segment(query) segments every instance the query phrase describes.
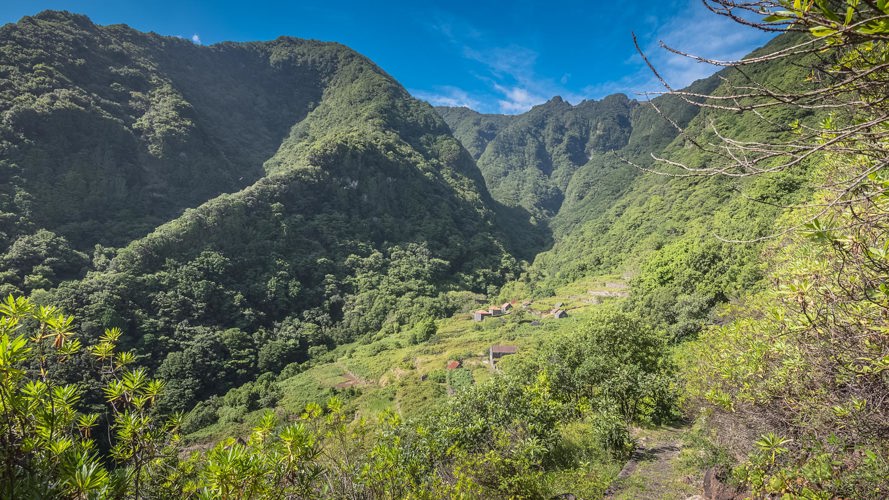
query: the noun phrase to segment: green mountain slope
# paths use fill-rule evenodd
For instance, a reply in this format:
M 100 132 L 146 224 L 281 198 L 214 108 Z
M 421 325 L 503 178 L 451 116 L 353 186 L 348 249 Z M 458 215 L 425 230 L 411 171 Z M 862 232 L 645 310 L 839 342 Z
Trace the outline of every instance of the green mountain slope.
M 223 44 L 204 48 L 180 39 L 139 33 L 125 26 L 98 27 L 83 16 L 57 12 L 46 12 L 0 28 L 0 51 L 3 55 L 0 136 L 2 141 L 3 211 L 25 219 L 5 218 L 3 245 L 31 227 L 44 227 L 69 239 L 76 248 L 91 250 L 96 243 L 119 246 L 181 212 L 220 193 L 243 188 L 262 176 L 262 163 L 273 154 L 290 127 L 305 116 L 321 97 L 323 77 L 332 70 L 319 65 L 316 54 L 324 49 L 320 43 L 290 44 L 283 40 L 266 44 Z
M 634 179 L 644 172 L 626 162 L 628 160 L 640 165 L 648 165 L 651 160 L 651 154 L 661 152 L 679 135 L 679 131 L 663 117 L 669 117 L 678 127 L 686 127 L 701 109 L 673 96 L 659 96 L 650 103 L 642 103 L 635 106 L 630 117 L 630 134 L 626 145 L 615 151 L 595 155 L 572 175 L 565 192 L 565 199 L 557 215 L 551 222 L 552 229 L 560 238 L 571 234 L 576 226 L 586 221 L 598 218 L 631 188 Z M 694 83 L 687 90 L 706 95 L 714 91 L 719 82 L 718 76 L 714 76 Z
M 620 93 L 598 101 L 586 101 L 574 106 L 557 97 L 521 115 L 481 114 L 466 108 L 436 107 L 455 135 L 475 157 L 492 194 L 504 204 L 527 208 L 538 221 L 548 221 L 557 239 L 568 234 L 579 223 L 598 217 L 612 205 L 629 189 L 640 170 L 631 166 L 625 159 L 648 164 L 652 153 L 662 152 L 680 133 L 664 116 L 680 127 L 685 127 L 701 109 L 675 97 L 665 96 L 653 99 L 655 106 L 630 100 Z M 714 91 L 719 84 L 719 77 L 715 76 L 690 85 L 689 91 L 706 94 Z
M 88 339 L 110 326 L 124 328 L 124 344 L 135 347 L 171 384 L 171 407 L 183 408 L 226 387 L 384 327 L 396 329 L 426 316 L 443 316 L 470 297 L 461 291 L 486 292 L 518 274 L 516 257 L 531 258 L 547 235 L 529 226 L 525 216 L 492 200 L 472 159 L 429 105 L 416 100 L 372 62 L 341 45 L 283 38 L 271 42 L 198 46 L 179 39 L 140 33 L 124 26 L 98 27 L 82 16 L 48 11 L 1 29 L 0 44 L 16 64 L 8 68 L 11 103 L 4 115 L 7 222 L 4 292 L 31 291 L 76 313 Z M 92 258 L 80 252 L 98 244 L 123 247 L 94 249 Z
M 477 163 L 493 196 L 505 205 L 527 209 L 538 222 L 546 221 L 559 211 L 569 182 L 575 171 L 596 156 L 625 146 L 631 132 L 630 117 L 636 103 L 623 95 L 612 95 L 600 101 L 584 101 L 575 107 L 557 97 L 519 116 L 505 117 L 494 115 L 482 115 L 467 110 L 438 108 L 457 138 L 462 141 L 467 149 L 477 156 Z
M 452 131 L 454 137 L 458 139 L 476 160 L 483 154 L 487 146 L 497 135 L 502 129 L 514 121 L 516 117 L 512 115 L 486 114 L 479 113 L 466 107 L 449 107 L 441 106 L 434 109 L 445 119 Z
M 711 145 L 719 143 L 715 130 L 729 137 L 740 137 L 747 141 L 768 140 L 787 134 L 788 126 L 793 120 L 812 120 L 812 115 L 775 108 L 764 112 L 771 125 L 752 115 L 731 114 L 690 105 L 673 96 L 664 96 L 640 107 L 632 122 L 634 128 L 626 146 L 600 163 L 614 170 L 629 168 L 637 173 L 616 201 L 606 206 L 601 205 L 602 168 L 588 165 L 573 178 L 568 190 L 571 194 L 552 224 L 559 241 L 540 261 L 551 275 L 570 281 L 589 272 L 613 271 L 627 262 L 642 263 L 643 257 L 685 234 L 699 229 L 699 237 L 717 241 L 714 231 L 718 228 L 722 237 L 750 240 L 763 235 L 770 229 L 778 207 L 752 201 L 762 199 L 777 204 L 789 201 L 782 196 L 793 194 L 799 186 L 799 180 L 765 177 L 751 180 L 721 176 L 689 176 L 652 157 L 664 158 L 693 167 L 721 165 L 733 161 Z M 728 69 L 690 86 L 688 92 L 719 95 L 748 82 L 750 78 L 778 86 L 802 77 L 806 69 L 761 64 L 748 67 L 745 74 Z M 792 43 L 792 37 L 779 37 L 761 50 L 775 50 Z M 658 175 L 630 166 L 627 162 L 667 174 Z M 685 130 L 682 136 L 666 118 Z
M 715 131 L 747 141 L 772 140 L 787 134 L 788 126 L 794 120 L 814 121 L 813 115 L 774 108 L 764 112 L 764 120 L 750 114 L 731 114 L 698 107 L 674 96 L 657 97 L 650 102 L 638 103 L 618 94 L 597 103 L 588 100 L 573 107 L 558 98 L 513 118 L 490 139 L 478 161 L 492 194 L 504 203 L 523 206 L 547 222 L 553 233 L 554 247 L 538 255 L 524 282 L 542 291 L 589 276 L 617 273 L 633 279 L 637 307 L 656 324 L 669 325 L 677 336 L 696 330 L 714 305 L 754 285 L 761 276 L 760 244 L 728 244 L 718 239 L 754 239 L 768 234 L 782 207 L 801 197 L 805 169 L 752 179 L 688 176 L 653 157 L 665 158 L 695 167 L 733 162 L 712 145 L 720 143 Z M 746 74 L 730 69 L 690 85 L 688 92 L 717 96 L 749 83 L 751 78 L 779 88 L 805 76 L 805 68 L 758 64 L 746 68 Z M 495 121 L 440 109 L 459 138 L 475 137 L 467 131 Z M 795 38 L 782 35 L 761 50 L 775 50 L 792 43 Z M 645 168 L 679 175 L 657 175 Z

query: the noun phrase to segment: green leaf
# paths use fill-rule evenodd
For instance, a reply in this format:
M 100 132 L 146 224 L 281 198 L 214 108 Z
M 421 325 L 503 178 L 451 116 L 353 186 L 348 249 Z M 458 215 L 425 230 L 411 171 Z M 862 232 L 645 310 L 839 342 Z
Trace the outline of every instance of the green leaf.
M 827 18 L 831 20 L 837 22 L 841 22 L 839 17 L 828 4 L 826 0 L 815 0 L 815 2 L 822 14 Z
M 765 23 L 779 23 L 782 21 L 786 21 L 791 18 L 788 17 L 775 15 L 773 13 L 773 15 L 765 17 L 761 20 Z
M 769 23 L 774 23 L 786 21 L 794 19 L 793 13 L 785 13 L 774 13 L 764 18 L 762 22 Z M 787 14 L 792 14 L 788 16 Z
M 833 35 L 838 32 L 834 29 L 823 27 L 813 27 L 809 30 L 814 36 L 819 37 L 825 37 Z
M 889 21 L 885 20 L 880 21 L 868 23 L 855 31 L 862 34 L 872 35 L 879 34 L 889 34 Z

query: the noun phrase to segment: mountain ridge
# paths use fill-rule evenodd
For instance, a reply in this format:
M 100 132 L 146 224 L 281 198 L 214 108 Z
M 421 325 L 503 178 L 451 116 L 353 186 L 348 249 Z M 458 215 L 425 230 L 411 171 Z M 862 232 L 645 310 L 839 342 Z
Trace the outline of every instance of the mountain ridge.
M 628 139 L 630 127 L 629 116 L 635 103 L 622 94 L 616 94 L 597 101 L 588 99 L 574 106 L 557 96 L 518 115 L 487 115 L 465 110 L 453 110 L 441 107 L 436 108 L 445 119 L 455 135 L 474 156 L 494 197 L 509 206 L 518 206 L 530 211 L 535 222 L 542 223 L 554 217 L 561 207 L 565 191 L 572 175 L 595 155 L 623 147 Z
M 518 258 L 531 258 L 547 241 L 546 232 L 528 225 L 526 217 L 493 201 L 473 160 L 429 104 L 417 100 L 372 61 L 342 45 L 282 37 L 270 42 L 224 43 L 203 47 L 176 38 L 142 33 L 120 25 L 101 27 L 76 14 L 48 12 L 0 28 L 0 52 L 16 55 L 4 70 L 10 85 L 1 91 L 18 98 L 9 100 L 0 127 L 9 152 L 0 168 L 6 187 L 0 206 L 10 217 L 2 251 L 3 293 L 32 292 L 77 314 L 87 339 L 96 339 L 107 326 L 123 328 L 123 341 L 172 382 L 171 408 L 188 408 L 200 399 L 249 380 L 258 373 L 259 351 L 277 345 L 275 367 L 309 358 L 311 353 L 388 327 L 397 329 L 421 316 L 441 316 L 463 305 L 469 292 L 486 292 L 518 274 Z M 201 378 L 196 361 L 220 363 L 217 384 Z M 19 205 L 30 198 L 33 211 Z

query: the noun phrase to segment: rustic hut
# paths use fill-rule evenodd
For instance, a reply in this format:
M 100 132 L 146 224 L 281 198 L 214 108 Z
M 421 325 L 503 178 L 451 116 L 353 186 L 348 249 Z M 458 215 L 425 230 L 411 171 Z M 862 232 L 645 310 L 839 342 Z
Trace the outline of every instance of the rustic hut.
M 504 356 L 514 354 L 518 351 L 516 346 L 500 345 L 492 345 L 489 351 L 489 360 L 492 366 L 494 366 L 495 362 Z
M 473 312 L 473 320 L 478 322 L 482 321 L 487 317 L 491 315 L 492 314 L 488 311 L 480 310 Z

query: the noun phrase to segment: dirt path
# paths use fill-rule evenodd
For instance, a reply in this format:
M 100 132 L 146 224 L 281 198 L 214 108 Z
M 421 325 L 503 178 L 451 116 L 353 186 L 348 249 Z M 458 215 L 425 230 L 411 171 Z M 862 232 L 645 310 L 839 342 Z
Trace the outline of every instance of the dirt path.
M 605 498 L 617 500 L 682 500 L 698 494 L 701 490 L 698 478 L 692 476 L 681 466 L 679 458 L 682 447 L 681 428 L 663 428 L 651 431 L 643 431 L 638 439 L 639 445 L 612 485 L 606 491 Z
M 343 376 L 346 380 L 335 385 L 335 389 L 344 389 L 358 385 L 362 384 L 362 380 L 358 378 L 355 374 L 348 370 L 344 370 Z

